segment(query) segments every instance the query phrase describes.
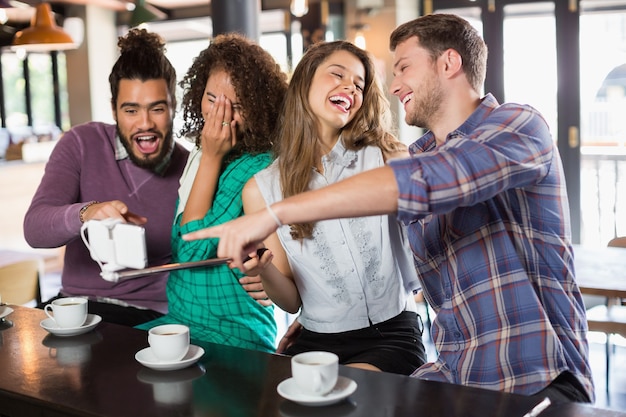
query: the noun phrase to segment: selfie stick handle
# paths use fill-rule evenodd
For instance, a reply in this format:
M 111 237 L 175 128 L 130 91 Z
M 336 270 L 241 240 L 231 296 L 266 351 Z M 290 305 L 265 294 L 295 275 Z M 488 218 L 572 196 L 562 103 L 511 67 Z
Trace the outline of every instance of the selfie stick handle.
M 114 271 L 107 271 L 103 269 L 101 276 L 108 281 L 116 282 L 122 279 L 130 279 L 173 270 L 186 269 L 207 266 L 213 266 L 225 264 L 231 261 L 231 258 L 216 258 L 212 259 L 198 261 L 178 263 L 174 263 L 141 269 L 124 271 L 120 272 Z M 268 248 L 260 248 L 256 251 L 259 259 Z M 246 262 L 252 258 L 248 257 L 243 261 Z
M 225 264 L 229 262 L 231 258 L 218 258 L 192 262 L 176 263 L 168 264 L 147 268 L 135 270 L 131 270 L 119 272 L 115 271 L 102 271 L 101 276 L 106 280 L 116 282 L 125 279 L 129 279 L 175 270 L 193 268 L 205 266 L 212 266 Z

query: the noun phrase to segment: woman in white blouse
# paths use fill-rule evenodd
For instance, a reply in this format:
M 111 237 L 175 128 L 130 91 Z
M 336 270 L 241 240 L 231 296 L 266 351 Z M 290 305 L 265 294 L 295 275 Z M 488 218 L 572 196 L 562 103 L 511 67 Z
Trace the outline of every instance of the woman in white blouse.
M 323 350 L 336 353 L 344 365 L 409 375 L 426 361 L 421 335 L 421 321 L 416 311 L 412 290 L 419 286 L 403 227 L 392 217 L 385 215 L 346 219 L 322 221 L 314 224 L 282 225 L 264 243 L 269 250 L 259 259 L 255 258 L 246 264 L 248 275 L 261 275 L 266 293 L 283 310 L 293 313 L 300 311 L 298 319 L 302 329 L 284 353 L 291 355 L 306 351 Z M 304 55 L 292 76 L 274 138 L 278 160 L 247 183 L 243 193 L 244 210 L 250 214 L 275 202 L 307 190 L 319 188 L 384 164 L 390 158 L 407 156 L 406 147 L 390 133 L 389 105 L 379 85 L 373 64 L 366 52 L 347 41 L 315 43 Z

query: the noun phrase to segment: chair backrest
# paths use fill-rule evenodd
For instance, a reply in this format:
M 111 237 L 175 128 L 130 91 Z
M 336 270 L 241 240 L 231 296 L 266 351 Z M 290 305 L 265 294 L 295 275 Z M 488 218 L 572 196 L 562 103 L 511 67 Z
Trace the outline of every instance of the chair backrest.
M 40 275 L 43 269 L 43 263 L 41 259 L 33 258 L 14 262 L 0 267 L 0 295 L 4 303 L 19 305 L 24 305 L 34 301 L 38 304 L 41 302 L 40 283 Z
M 609 247 L 615 247 L 626 248 L 626 236 L 622 236 L 620 237 L 616 237 L 610 240 L 607 245 Z M 626 305 L 626 299 L 621 299 L 621 303 L 622 305 Z M 617 300 L 618 302 L 619 304 L 619 300 Z
M 626 236 L 621 236 L 623 237 L 616 237 L 612 239 L 608 242 L 607 246 L 612 247 L 619 247 L 626 248 Z

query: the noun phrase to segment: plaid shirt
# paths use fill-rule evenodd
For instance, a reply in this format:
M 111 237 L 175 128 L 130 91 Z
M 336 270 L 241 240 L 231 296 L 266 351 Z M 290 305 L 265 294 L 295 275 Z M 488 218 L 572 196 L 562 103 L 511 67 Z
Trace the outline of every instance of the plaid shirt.
M 532 107 L 512 104 L 499 105 L 492 95 L 487 95 L 473 114 L 437 148 L 432 132 L 428 132 L 410 147 L 412 158 L 390 161 L 400 190 L 398 217 L 409 224 L 409 238 L 426 298 L 437 314 L 432 331 L 439 357 L 435 362 L 426 364 L 413 374 L 417 377 L 528 395 L 536 393 L 547 386 L 563 371 L 569 371 L 576 376 L 593 401 L 594 395 L 592 378 L 588 359 L 587 328 L 584 304 L 575 280 L 569 214 L 564 176 L 557 148 L 542 117 Z

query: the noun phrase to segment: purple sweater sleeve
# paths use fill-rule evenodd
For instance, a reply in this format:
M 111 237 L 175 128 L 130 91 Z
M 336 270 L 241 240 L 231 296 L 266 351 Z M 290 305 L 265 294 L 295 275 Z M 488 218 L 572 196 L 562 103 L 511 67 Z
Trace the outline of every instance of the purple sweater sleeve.
M 79 210 L 87 202 L 121 200 L 128 206 L 130 211 L 147 217 L 149 221 L 145 225 L 148 264 L 152 266 L 168 263 L 171 258 L 171 247 L 170 238 L 180 176 L 185 165 L 188 153 L 180 145 L 176 145 L 170 164 L 162 176 L 138 167 L 128 159 L 117 160 L 115 156 L 116 130 L 114 125 L 93 122 L 74 127 L 63 136 L 56 145 L 46 166 L 43 178 L 26 214 L 24 224 L 24 235 L 30 246 L 47 248 L 65 246 L 65 256 L 62 277 L 62 294 L 86 296 L 93 298 L 105 297 L 122 301 L 132 305 L 166 312 L 165 286 L 167 278 L 167 273 L 112 283 L 101 278 L 99 265 L 92 259 L 80 236 Z
M 71 130 L 63 135 L 56 145 L 45 168 L 44 175 L 25 216 L 24 225 L 24 233 L 26 241 L 33 247 L 42 248 L 51 248 L 63 246 L 79 236 L 79 232 L 82 225 L 79 219 L 79 211 L 87 200 L 81 199 L 80 184 L 82 165 L 82 148 L 84 144 L 79 139 L 75 131 Z

